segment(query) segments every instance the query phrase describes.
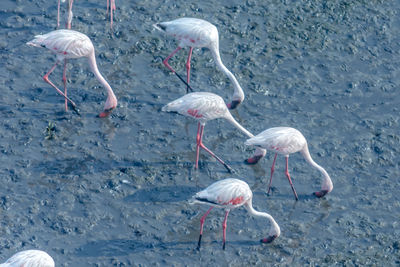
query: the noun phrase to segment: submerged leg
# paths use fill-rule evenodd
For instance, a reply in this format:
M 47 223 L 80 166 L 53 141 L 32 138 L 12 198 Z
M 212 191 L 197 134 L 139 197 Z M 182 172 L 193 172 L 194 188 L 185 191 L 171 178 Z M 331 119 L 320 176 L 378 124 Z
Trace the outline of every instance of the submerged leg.
M 288 169 L 288 156 L 286 156 L 286 169 L 285 173 L 288 179 L 291 186 L 293 192 L 295 196 L 296 201 L 298 200 L 298 196 L 296 192 L 292 182 L 290 176 Z
M 222 227 L 223 225 L 223 250 L 225 250 L 226 236 L 226 235 L 227 219 L 228 215 L 230 211 L 231 210 L 226 210 L 225 217 L 223 223 Z
M 270 180 L 268 188 L 268 193 L 269 195 L 270 191 L 272 183 L 272 179 L 275 167 L 276 157 L 277 159 L 277 152 L 274 157 L 273 163 L 271 169 Z
M 204 125 L 201 125 L 200 132 L 200 139 L 199 143 L 200 147 L 204 149 L 206 151 L 218 161 L 230 172 L 233 172 L 233 169 L 221 159 L 217 156 L 210 150 L 206 147 L 204 145 L 202 142 L 203 131 L 204 129 Z
M 200 233 L 198 242 L 198 246 L 197 249 L 200 249 L 202 236 L 203 232 L 203 227 L 205 220 L 207 216 L 213 208 L 214 207 L 210 207 L 206 213 L 201 217 L 200 222 L 201 224 L 200 229 Z

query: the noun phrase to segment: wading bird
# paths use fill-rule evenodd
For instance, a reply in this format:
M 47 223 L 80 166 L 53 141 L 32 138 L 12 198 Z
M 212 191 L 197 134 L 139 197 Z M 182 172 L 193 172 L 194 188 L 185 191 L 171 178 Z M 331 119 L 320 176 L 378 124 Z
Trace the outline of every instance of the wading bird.
M 270 192 L 275 163 L 278 154 L 284 155 L 286 159 L 286 169 L 285 173 L 295 196 L 296 200 L 299 199 L 292 183 L 288 169 L 288 159 L 290 154 L 300 151 L 300 152 L 308 163 L 322 173 L 323 179 L 321 191 L 313 193 L 318 197 L 322 197 L 333 190 L 333 185 L 329 175 L 323 168 L 313 161 L 309 152 L 307 142 L 304 136 L 296 129 L 288 127 L 277 127 L 273 128 L 270 128 L 251 138 L 245 141 L 245 145 L 250 145 L 260 147 L 269 150 L 275 151 L 275 155 L 271 169 L 270 184 L 269 182 L 268 193 Z
M 54 267 L 55 265 L 54 261 L 50 255 L 43 251 L 37 250 L 24 250 L 26 251 L 22 251 L 15 254 L 4 263 L 0 265 L 0 267 L 50 267 Z
M 57 58 L 56 62 L 44 76 L 43 79 L 65 97 L 65 108 L 67 112 L 67 101 L 70 102 L 75 111 L 77 111 L 75 103 L 67 96 L 67 90 L 66 85 L 67 81 L 66 76 L 66 68 L 67 60 L 84 57 L 88 58 L 89 65 L 93 73 L 101 84 L 105 87 L 108 95 L 104 108 L 104 111 L 99 114 L 100 117 L 107 117 L 117 105 L 117 99 L 112 89 L 108 83 L 103 77 L 99 71 L 96 62 L 94 46 L 88 36 L 79 32 L 71 30 L 56 30 L 43 35 L 38 35 L 31 41 L 27 42 L 27 45 L 38 47 L 44 47 L 55 53 Z M 48 77 L 54 70 L 61 60 L 64 60 L 63 82 L 64 84 L 64 93 L 60 90 L 50 81 Z
M 113 12 L 115 12 L 116 8 L 115 4 L 115 0 L 107 0 L 107 17 L 109 12 L 110 12 L 110 26 L 112 30 L 113 22 Z M 72 18 L 73 16 L 72 10 L 73 0 L 68 0 L 68 12 L 67 23 L 66 25 L 67 29 L 71 29 Z M 66 1 L 64 0 L 58 0 L 57 15 L 57 28 L 59 27 L 60 23 L 59 24 L 60 18 L 60 1 L 64 3 Z
M 153 25 L 156 29 L 176 38 L 179 42 L 178 46 L 168 57 L 163 60 L 164 65 L 171 71 L 177 75 L 183 82 L 185 82 L 168 63 L 168 60 L 183 47 L 189 47 L 189 53 L 186 64 L 187 76 L 187 86 L 189 86 L 190 78 L 190 64 L 193 48 L 195 47 L 199 48 L 204 47 L 208 48 L 211 52 L 218 68 L 224 73 L 225 73 L 233 84 L 234 88 L 234 92 L 231 103 L 227 104 L 228 108 L 233 109 L 237 107 L 244 99 L 244 93 L 240 85 L 233 74 L 228 70 L 222 62 L 219 52 L 219 37 L 217 28 L 212 24 L 205 20 L 193 18 L 181 18 L 170 21 L 158 23 Z
M 203 132 L 206 122 L 213 119 L 222 118 L 227 120 L 246 135 L 250 138 L 254 136 L 236 121 L 230 113 L 222 98 L 216 94 L 205 92 L 194 92 L 185 95 L 169 103 L 162 108 L 162 111 L 171 112 L 176 112 L 182 115 L 193 118 L 198 121 L 198 128 L 196 142 L 197 142 L 196 153 L 196 163 L 195 168 L 198 169 L 199 149 L 202 148 L 210 154 L 226 167 L 228 171 L 232 171 L 232 168 L 219 158 L 202 143 Z M 263 149 L 257 149 L 254 158 L 265 156 L 266 151 Z
M 261 240 L 264 243 L 269 243 L 276 239 L 280 234 L 280 228 L 272 216 L 267 213 L 256 211 L 252 206 L 252 200 L 253 194 L 247 183 L 238 179 L 229 178 L 215 182 L 202 191 L 195 194 L 189 202 L 189 204 L 193 204 L 197 203 L 204 204 L 211 206 L 204 215 L 200 218 L 200 233 L 198 243 L 198 249 L 200 249 L 204 222 L 207 216 L 214 207 L 222 208 L 225 209 L 225 215 L 223 223 L 223 249 L 225 249 L 226 236 L 227 218 L 230 210 L 242 206 L 244 206 L 251 215 L 258 217 L 263 217 L 269 220 L 271 224 L 268 237 Z

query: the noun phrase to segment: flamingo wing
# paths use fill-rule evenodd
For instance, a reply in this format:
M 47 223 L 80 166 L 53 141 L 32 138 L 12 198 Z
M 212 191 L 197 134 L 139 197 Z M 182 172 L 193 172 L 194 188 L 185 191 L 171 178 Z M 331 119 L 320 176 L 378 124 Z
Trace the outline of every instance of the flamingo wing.
M 226 207 L 231 208 L 240 206 L 247 202 L 252 196 L 252 193 L 248 185 L 244 182 L 237 179 L 229 178 L 214 183 L 202 191 L 193 196 L 190 203 L 203 203 L 215 206 Z
M 250 139 L 246 140 L 245 144 L 259 146 L 271 150 L 275 151 L 282 154 L 288 154 L 296 152 L 303 148 L 306 143 L 304 136 L 297 130 L 293 128 L 287 127 L 273 127 L 275 128 L 270 128 L 264 131 Z
M 78 58 L 87 56 L 94 51 L 93 45 L 89 38 L 84 34 L 76 31 L 70 30 L 56 30 L 43 35 L 37 35 L 33 40 L 28 42 L 27 44 L 32 46 L 43 47 L 47 48 L 61 57 L 70 58 Z
M 224 117 L 229 112 L 222 98 L 216 94 L 205 92 L 193 92 L 195 93 L 190 93 L 169 103 L 162 108 L 162 111 L 172 112 L 176 112 L 182 115 L 194 117 L 194 118 L 204 122 L 210 120 Z

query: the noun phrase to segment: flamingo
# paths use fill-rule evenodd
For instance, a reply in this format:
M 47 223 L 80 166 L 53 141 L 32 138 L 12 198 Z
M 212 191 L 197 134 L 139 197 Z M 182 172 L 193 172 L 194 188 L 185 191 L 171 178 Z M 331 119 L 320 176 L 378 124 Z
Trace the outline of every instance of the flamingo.
M 200 147 L 205 150 L 220 162 L 230 173 L 233 169 L 217 156 L 202 143 L 204 127 L 207 121 L 219 118 L 223 118 L 227 120 L 249 137 L 254 137 L 254 135 L 249 132 L 234 119 L 221 97 L 215 94 L 207 92 L 194 92 L 185 95 L 169 103 L 162 108 L 162 111 L 171 112 L 176 112 L 182 115 L 193 118 L 198 121 L 198 126 L 196 142 L 197 142 L 196 153 L 196 161 L 195 168 L 198 169 L 199 151 Z M 260 157 L 260 158 L 266 154 L 266 150 L 257 148 L 254 158 Z
M 289 127 L 273 127 L 275 128 L 270 128 L 251 138 L 245 141 L 245 145 L 251 145 L 264 148 L 268 150 L 275 150 L 275 156 L 272 164 L 268 193 L 270 192 L 275 163 L 278 154 L 284 155 L 286 159 L 286 169 L 285 173 L 291 186 L 293 192 L 296 200 L 299 199 L 292 183 L 288 169 L 288 159 L 290 154 L 300 151 L 300 152 L 308 163 L 322 173 L 324 179 L 323 179 L 321 191 L 314 192 L 314 195 L 318 197 L 322 197 L 333 190 L 333 184 L 329 175 L 321 166 L 314 162 L 310 155 L 306 139 L 301 132 L 296 129 Z
M 0 267 L 22 267 L 20 266 L 29 267 L 54 267 L 55 263 L 53 259 L 50 255 L 43 251 L 39 250 L 24 250 L 26 251 L 22 251 L 15 254 L 4 263 L 0 265 Z
M 232 178 L 228 178 L 216 182 L 212 184 L 205 189 L 195 194 L 189 202 L 189 204 L 193 204 L 197 203 L 204 204 L 211 206 L 204 215 L 200 218 L 200 233 L 198 243 L 198 249 L 200 249 L 204 222 L 207 216 L 214 207 L 222 208 L 225 209 L 225 215 L 223 223 L 223 249 L 225 249 L 226 237 L 227 218 L 230 210 L 242 206 L 244 206 L 249 213 L 254 216 L 267 218 L 271 224 L 268 237 L 261 240 L 264 243 L 269 243 L 276 239 L 280 234 L 280 228 L 272 216 L 264 212 L 257 212 L 252 206 L 252 200 L 253 194 L 247 183 L 241 180 Z
M 106 89 L 108 96 L 104 107 L 104 111 L 99 114 L 99 117 L 107 117 L 117 105 L 117 99 L 112 89 L 108 83 L 103 77 L 99 71 L 96 62 L 94 46 L 88 36 L 82 33 L 75 31 L 74 30 L 62 30 L 56 30 L 43 35 L 38 35 L 32 40 L 26 43 L 28 45 L 38 47 L 43 47 L 47 48 L 56 54 L 57 59 L 55 64 L 51 68 L 43 77 L 44 80 L 57 90 L 57 92 L 64 96 L 65 100 L 65 109 L 67 112 L 68 108 L 67 101 L 69 101 L 76 112 L 78 112 L 75 103 L 67 96 L 66 79 L 66 68 L 67 60 L 76 58 L 87 57 L 91 70 L 99 81 Z M 60 90 L 50 81 L 48 77 L 54 70 L 61 60 L 64 60 L 63 82 L 64 84 L 64 93 Z
M 194 47 L 207 47 L 211 52 L 218 68 L 224 73 L 225 73 L 233 84 L 234 88 L 234 92 L 231 103 L 227 104 L 228 108 L 233 109 L 237 107 L 244 99 L 244 93 L 240 85 L 235 77 L 225 66 L 222 62 L 219 52 L 219 40 L 217 27 L 209 22 L 201 19 L 193 18 L 180 18 L 171 21 L 159 23 L 152 25 L 157 29 L 176 38 L 179 42 L 178 46 L 168 57 L 163 60 L 163 64 L 171 71 L 177 75 L 183 82 L 185 82 L 168 63 L 168 60 L 183 47 L 189 47 L 189 53 L 186 64 L 187 76 L 187 80 L 186 84 L 189 88 L 190 74 L 190 64 L 192 53 Z
M 113 22 L 113 11 L 114 13 L 116 9 L 115 0 L 107 0 L 107 17 L 109 12 L 110 12 L 110 26 L 112 30 Z M 73 16 L 72 10 L 73 0 L 68 0 L 68 14 L 67 23 L 66 25 L 67 29 L 71 29 L 72 18 Z M 59 27 L 60 23 L 59 24 L 60 18 L 60 0 L 58 0 L 57 15 L 57 28 Z M 65 3 L 65 0 L 61 0 L 61 2 Z

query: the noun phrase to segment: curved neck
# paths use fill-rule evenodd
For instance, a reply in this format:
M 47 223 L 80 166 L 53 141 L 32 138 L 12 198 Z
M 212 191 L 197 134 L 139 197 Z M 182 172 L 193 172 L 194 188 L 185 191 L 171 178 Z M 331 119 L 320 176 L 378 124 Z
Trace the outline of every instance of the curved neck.
M 228 70 L 222 62 L 219 52 L 219 47 L 218 42 L 217 44 L 213 44 L 210 48 L 210 50 L 212 54 L 218 68 L 227 75 L 231 82 L 233 83 L 234 87 L 234 93 L 232 97 L 232 100 L 237 100 L 241 102 L 244 100 L 244 93 L 240 85 L 233 74 Z
M 304 147 L 300 152 L 308 163 L 315 168 L 319 170 L 322 174 L 324 178 L 321 189 L 324 190 L 328 190 L 326 191 L 331 192 L 333 188 L 333 185 L 329 175 L 328 174 L 324 168 L 319 165 L 315 162 L 312 159 L 308 149 L 308 145 L 306 143 Z
M 273 236 L 274 235 L 280 236 L 280 228 L 279 226 L 272 216 L 267 213 L 258 211 L 253 208 L 252 205 L 251 198 L 245 205 L 245 207 L 247 210 L 252 216 L 261 217 L 267 218 L 271 223 L 271 225 L 269 235 Z
M 107 107 L 108 102 L 112 100 L 116 100 L 116 98 L 111 87 L 105 79 L 101 74 L 98 69 L 95 56 L 94 51 L 89 55 L 88 59 L 90 67 L 92 71 L 98 80 L 106 89 L 108 96 L 105 109 L 110 107 Z
M 240 130 L 246 135 L 250 138 L 253 138 L 254 136 L 254 135 L 238 123 L 233 117 L 229 111 L 227 111 L 226 119 L 231 122 L 234 126 Z M 265 156 L 267 151 L 265 149 L 257 147 L 255 152 L 254 155 L 255 156 L 261 156 L 261 157 Z
M 238 123 L 233 117 L 229 111 L 227 111 L 226 119 L 237 128 L 250 138 L 254 137 L 254 135 Z

